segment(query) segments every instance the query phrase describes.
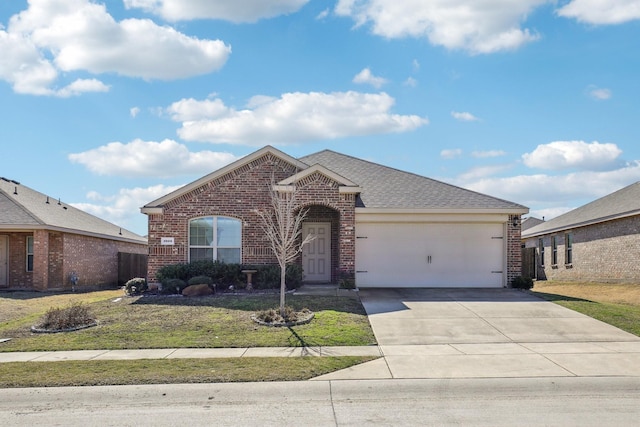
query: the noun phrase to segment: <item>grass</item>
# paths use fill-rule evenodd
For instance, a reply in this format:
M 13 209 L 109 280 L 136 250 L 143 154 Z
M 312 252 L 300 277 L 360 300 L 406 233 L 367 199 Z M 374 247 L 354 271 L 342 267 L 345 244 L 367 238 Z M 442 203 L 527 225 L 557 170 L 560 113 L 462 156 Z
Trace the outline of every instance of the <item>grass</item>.
M 616 284 L 539 281 L 534 284 L 533 293 L 541 297 L 573 310 L 610 324 L 635 335 L 640 336 L 640 284 Z
M 294 346 L 370 345 L 376 342 L 364 309 L 357 298 L 287 295 L 287 304 L 296 309 L 308 308 L 316 313 L 312 323 L 288 328 L 273 328 L 256 325 L 250 318 L 253 313 L 278 306 L 278 295 L 231 295 L 191 298 L 161 296 L 139 297 L 125 297 L 121 289 L 86 293 L 52 294 L 29 292 L 0 293 L 0 338 L 12 338 L 0 345 L 0 352 L 109 349 L 250 347 L 274 346 L 279 347 Z M 219 382 L 303 380 L 375 359 L 371 357 L 294 357 L 288 358 L 159 359 L 154 360 L 30 362 L 0 363 L 0 387 L 24 387 Z M 51 308 L 71 306 L 75 304 L 86 306 L 98 321 L 98 326 L 74 332 L 51 334 L 33 334 L 29 328 L 38 323 Z
M 124 297 L 121 290 L 73 294 L 55 295 L 21 292 L 0 294 L 0 338 L 13 338 L 0 345 L 0 351 L 35 351 L 158 348 L 277 347 L 324 346 L 345 345 L 349 346 L 370 345 L 376 342 L 365 312 L 358 299 L 345 297 L 287 295 L 287 304 L 296 309 L 308 308 L 316 313 L 311 323 L 290 328 L 270 328 L 258 325 L 250 319 L 252 313 L 278 306 L 278 295 L 230 295 L 189 298 L 165 296 L 137 297 Z M 99 326 L 70 333 L 54 334 L 34 334 L 30 330 L 51 307 L 68 305 L 79 302 L 85 304 L 98 321 Z
M 305 380 L 374 359 L 374 357 L 298 357 L 296 358 L 235 358 L 213 359 L 162 359 L 115 361 L 14 362 L 0 364 L 0 388 L 121 385 L 235 382 L 275 381 L 292 381 Z

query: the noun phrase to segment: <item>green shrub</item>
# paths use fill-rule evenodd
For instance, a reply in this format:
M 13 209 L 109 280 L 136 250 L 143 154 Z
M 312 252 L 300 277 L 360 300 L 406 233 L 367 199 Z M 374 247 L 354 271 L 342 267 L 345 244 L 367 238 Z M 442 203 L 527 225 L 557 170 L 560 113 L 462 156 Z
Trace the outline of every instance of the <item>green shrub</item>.
M 176 278 L 174 279 L 167 279 L 162 282 L 162 288 L 161 293 L 167 295 L 176 294 L 180 294 L 186 286 L 185 281 Z
M 209 286 L 213 284 L 213 280 L 209 277 L 208 276 L 200 275 L 201 276 L 196 276 L 191 278 L 187 281 L 188 286 L 205 284 Z
M 140 295 L 148 290 L 148 286 L 145 278 L 133 278 L 125 283 L 125 294 L 131 296 Z
M 517 289 L 522 289 L 529 290 L 533 288 L 534 284 L 533 285 L 533 280 L 531 279 L 532 278 L 519 276 L 512 279 L 511 283 L 511 287 Z
M 241 270 L 256 270 L 253 279 L 254 289 L 278 289 L 280 285 L 280 267 L 276 264 L 260 265 L 227 264 L 216 261 L 196 261 L 189 264 L 183 263 L 163 266 L 156 272 L 156 277 L 163 285 L 163 291 L 170 279 L 179 279 L 188 283 L 192 278 L 203 276 L 211 278 L 213 284 L 220 285 L 219 289 L 225 289 L 232 285 L 237 287 L 246 285 L 246 277 Z M 302 283 L 302 267 L 298 265 L 288 265 L 286 271 L 286 284 L 289 289 L 297 289 Z
M 41 321 L 35 328 L 52 331 L 67 330 L 89 325 L 95 322 L 95 320 L 87 306 L 81 303 L 77 302 L 67 307 L 63 308 L 58 307 L 49 309 L 43 317 Z
M 342 272 L 340 275 L 339 284 L 340 289 L 354 289 L 356 288 L 355 279 L 355 274 L 351 273 Z

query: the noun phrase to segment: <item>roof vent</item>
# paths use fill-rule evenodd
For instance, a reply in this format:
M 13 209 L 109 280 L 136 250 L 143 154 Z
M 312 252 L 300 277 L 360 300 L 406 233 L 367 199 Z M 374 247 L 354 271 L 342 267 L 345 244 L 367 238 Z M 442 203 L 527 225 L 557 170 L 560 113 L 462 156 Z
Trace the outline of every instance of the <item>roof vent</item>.
M 45 203 L 48 204 L 50 204 L 49 197 L 50 196 L 47 196 L 46 201 Z
M 17 189 L 17 185 L 15 188 L 14 186 L 14 192 L 13 193 L 14 195 L 18 195 Z

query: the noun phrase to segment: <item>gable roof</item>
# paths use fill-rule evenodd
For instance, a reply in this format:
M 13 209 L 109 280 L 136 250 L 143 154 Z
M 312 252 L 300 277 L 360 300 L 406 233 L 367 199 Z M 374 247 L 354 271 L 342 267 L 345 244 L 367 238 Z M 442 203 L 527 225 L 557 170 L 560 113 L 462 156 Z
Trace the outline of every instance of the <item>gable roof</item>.
M 329 150 L 324 150 L 299 159 L 308 164 L 320 164 L 340 175 L 359 185 L 362 190 L 359 196 L 357 207 L 363 207 L 375 209 L 416 209 L 467 210 L 483 210 L 506 212 L 521 214 L 529 211 L 525 206 L 476 192 L 411 173 L 378 164 Z
M 342 185 L 341 191 L 358 193 L 356 204 L 358 208 L 399 210 L 410 209 L 469 212 L 474 210 L 483 212 L 523 214 L 528 212 L 528 208 L 522 205 L 507 201 L 421 176 L 335 152 L 330 150 L 326 150 L 296 159 L 270 146 L 267 146 L 145 205 L 141 210 L 145 214 L 161 213 L 164 205 L 214 180 L 234 171 L 267 154 L 273 155 L 295 166 L 300 172 L 280 182 L 279 185 L 286 185 L 316 172 L 323 174 Z
M 147 239 L 143 237 L 67 204 L 23 185 L 18 182 L 4 178 L 0 178 L 0 230 L 23 230 L 46 229 L 69 232 L 97 237 L 143 244 L 147 244 Z
M 582 206 L 527 230 L 522 235 L 523 238 L 527 238 L 561 231 L 573 228 L 585 226 L 636 215 L 640 215 L 640 182 L 636 182 L 615 192 Z
M 157 199 L 146 204 L 141 210 L 144 214 L 161 213 L 163 205 L 193 190 L 205 185 L 213 180 L 242 167 L 267 154 L 270 154 L 287 162 L 295 166 L 299 169 L 306 169 L 308 165 L 281 151 L 276 149 L 271 146 L 266 146 L 258 150 L 207 175 Z
M 540 219 L 535 217 L 528 217 L 523 220 L 521 224 L 521 230 L 523 231 L 538 225 L 542 223 L 544 223 L 544 219 Z

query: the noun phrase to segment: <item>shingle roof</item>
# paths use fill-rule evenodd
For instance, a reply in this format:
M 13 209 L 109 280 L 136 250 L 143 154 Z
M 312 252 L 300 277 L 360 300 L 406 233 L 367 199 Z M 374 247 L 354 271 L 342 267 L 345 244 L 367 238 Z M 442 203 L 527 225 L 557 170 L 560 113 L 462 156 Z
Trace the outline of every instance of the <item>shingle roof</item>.
M 545 234 L 598 223 L 610 220 L 636 215 L 640 215 L 640 182 L 636 182 L 615 192 L 582 206 L 527 230 L 523 234 L 523 238 L 531 237 Z
M 145 238 L 58 200 L 36 191 L 17 182 L 0 177 L 0 229 L 11 230 L 41 228 L 62 230 L 111 239 L 134 242 L 143 244 L 147 242 Z
M 328 150 L 324 150 L 298 159 L 307 164 L 312 165 L 317 163 L 352 181 L 361 187 L 358 207 L 375 208 L 414 209 L 453 209 L 504 210 L 522 213 L 529 212 L 525 206 L 462 188 L 439 181 Z

